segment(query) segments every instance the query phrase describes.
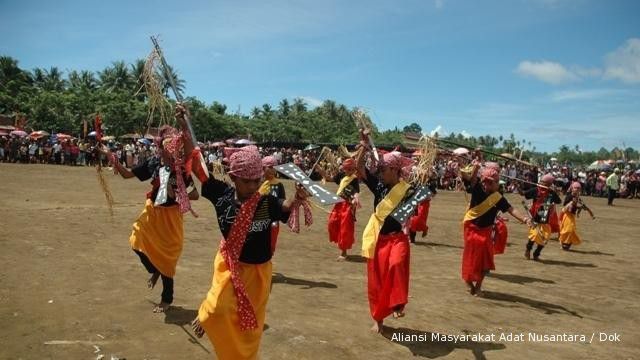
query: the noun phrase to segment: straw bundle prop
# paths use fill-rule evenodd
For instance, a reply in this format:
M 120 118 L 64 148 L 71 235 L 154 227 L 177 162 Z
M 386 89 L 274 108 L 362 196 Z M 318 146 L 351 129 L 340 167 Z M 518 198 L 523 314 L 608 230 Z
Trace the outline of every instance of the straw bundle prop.
M 332 176 L 338 173 L 339 169 L 339 166 L 337 157 L 329 147 L 323 147 L 320 155 L 321 159 L 318 164 L 322 170 L 323 169 L 325 173 Z
M 110 216 L 113 217 L 114 213 L 113 211 L 114 201 L 109 185 L 104 176 L 100 162 L 102 161 L 100 159 L 96 168 L 99 184 L 105 196 L 107 203 Z
M 420 140 L 418 150 L 421 154 L 409 179 L 410 183 L 423 186 L 428 184 L 431 175 L 433 171 L 433 165 L 438 154 L 438 150 L 436 140 L 430 137 L 423 136 Z
M 148 102 L 148 110 L 147 129 L 155 125 L 159 127 L 166 124 L 172 125 L 173 121 L 173 108 L 163 90 L 166 86 L 166 80 L 163 74 L 161 59 L 160 55 L 154 47 L 145 62 L 142 75 L 143 84 Z
M 105 196 L 107 203 L 110 216 L 113 217 L 114 213 L 113 211 L 114 201 L 109 185 L 102 171 L 102 154 L 96 149 L 96 153 L 98 157 L 98 160 L 96 168 L 97 175 L 100 187 Z M 98 113 L 96 116 L 94 123 L 94 129 L 96 132 L 96 139 L 99 144 L 96 146 L 101 146 L 102 136 L 103 136 L 102 125 L 102 119 Z M 108 160 L 113 161 L 113 158 Z M 115 165 L 113 164 L 115 172 Z

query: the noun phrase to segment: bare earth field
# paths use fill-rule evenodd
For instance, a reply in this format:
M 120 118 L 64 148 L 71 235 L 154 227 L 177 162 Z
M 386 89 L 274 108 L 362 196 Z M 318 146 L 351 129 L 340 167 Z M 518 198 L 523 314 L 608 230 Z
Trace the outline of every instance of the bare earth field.
M 507 253 L 496 257 L 496 270 L 485 282 L 486 299 L 469 296 L 460 277 L 462 244 L 460 220 L 466 207 L 463 193 L 442 192 L 433 200 L 429 219 L 430 233 L 411 249 L 410 299 L 405 319 L 387 319 L 384 337 L 368 332 L 371 325 L 366 294 L 366 265 L 359 256 L 352 256 L 348 262 L 335 262 L 339 251 L 327 241 L 325 212 L 314 208 L 314 224 L 297 235 L 282 227 L 274 263 L 274 277 L 260 357 L 264 359 L 410 359 L 414 358 L 483 359 L 640 359 L 640 302 L 640 241 L 640 200 L 617 199 L 613 208 L 607 208 L 605 199 L 585 198 L 598 217 L 592 222 L 586 214 L 577 221 L 583 244 L 570 252 L 563 252 L 558 243 L 552 240 L 542 253 L 542 262 L 525 261 L 523 257 L 526 227 L 511 220 Z M 203 199 L 193 203 L 200 217 L 185 216 L 185 247 L 176 272 L 174 306 L 165 314 L 152 314 L 153 302 L 159 301 L 161 286 L 150 292 L 146 287 L 147 274 L 128 244 L 131 225 L 143 208 L 144 196 L 150 185 L 133 179 L 125 181 L 106 172 L 116 204 L 114 218 L 110 217 L 93 168 L 0 164 L 0 264 L 0 359 L 95 359 L 100 356 L 133 359 L 207 359 L 216 357 L 207 338 L 195 340 L 188 327 L 210 285 L 213 256 L 218 247 L 220 235 L 211 204 Z M 354 254 L 359 254 L 361 232 L 372 210 L 372 195 L 363 189 L 363 209 L 359 210 Z M 563 334 L 584 335 L 586 339 L 540 342 L 528 338 L 530 333 L 545 335 Z M 433 339 L 432 334 L 454 335 L 483 334 L 482 339 Z M 402 342 L 397 336 L 420 335 L 424 338 Z M 519 196 L 508 195 L 513 205 L 521 209 Z M 600 333 L 611 334 L 611 341 L 601 341 Z M 524 338 L 499 338 L 522 333 Z M 292 183 L 286 181 L 287 192 L 292 195 Z

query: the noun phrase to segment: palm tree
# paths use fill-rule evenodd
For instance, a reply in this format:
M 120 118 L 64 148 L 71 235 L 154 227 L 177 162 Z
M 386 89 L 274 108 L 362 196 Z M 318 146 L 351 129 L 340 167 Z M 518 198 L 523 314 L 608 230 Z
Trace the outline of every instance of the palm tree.
M 171 77 L 174 81 L 174 84 L 177 89 L 173 89 L 182 95 L 185 87 L 185 81 L 179 78 L 177 72 L 168 64 L 168 71 Z M 169 76 L 166 71 L 162 73 L 164 82 L 162 89 L 165 95 L 168 96 L 169 89 L 171 88 L 171 84 Z
M 287 117 L 289 114 L 290 110 L 290 106 L 288 100 L 285 98 L 286 99 L 282 99 L 279 104 L 278 110 L 282 117 Z
M 131 66 L 131 76 L 133 80 L 134 86 L 134 93 L 137 93 L 139 100 L 144 100 L 146 96 L 144 85 L 144 80 L 143 75 L 146 61 L 143 59 L 137 59 Z
M 292 106 L 294 114 L 299 114 L 303 113 L 307 111 L 307 105 L 303 99 L 301 98 L 295 98 L 293 102 L 293 106 Z
M 117 90 L 124 90 L 131 89 L 133 82 L 131 76 L 127 67 L 124 61 L 117 61 L 113 62 L 111 67 L 108 67 L 99 73 L 100 83 L 103 88 L 109 92 Z
M 63 72 L 56 67 L 51 67 L 49 70 L 45 70 L 44 75 L 43 87 L 45 90 L 56 91 L 64 91 L 66 84 L 66 80 L 63 79 Z

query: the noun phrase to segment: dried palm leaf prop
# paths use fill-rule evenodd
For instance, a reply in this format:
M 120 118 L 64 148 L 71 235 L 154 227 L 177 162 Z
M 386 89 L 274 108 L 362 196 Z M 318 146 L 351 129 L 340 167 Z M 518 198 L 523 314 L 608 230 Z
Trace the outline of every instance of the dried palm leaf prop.
M 348 150 L 345 145 L 341 144 L 338 148 L 337 150 L 337 154 L 344 159 L 345 158 L 349 158 L 353 156 L 354 154 L 348 151 Z
M 173 110 L 170 102 L 163 90 L 166 86 L 166 81 L 162 66 L 161 55 L 155 47 L 148 56 L 145 62 L 142 75 L 143 85 L 148 101 L 148 108 L 147 129 L 151 128 L 155 123 L 157 127 L 173 123 Z
M 372 157 L 369 162 L 370 168 L 375 167 L 379 159 L 379 155 L 375 146 L 372 139 L 371 134 L 374 128 L 373 124 L 370 119 L 367 115 L 362 108 L 355 108 L 352 114 L 355 123 L 357 128 L 361 131 L 361 142 L 363 142 L 371 149 L 371 153 Z M 353 155 L 356 159 L 360 159 L 360 160 L 364 159 L 363 152 L 366 151 L 365 147 L 361 146 L 356 151 Z
M 339 171 L 339 167 L 337 159 L 331 149 L 327 147 L 323 147 L 321 154 L 321 159 L 318 164 L 323 171 L 327 174 L 331 175 L 331 176 L 335 175 Z
M 146 94 L 148 98 L 149 114 L 149 128 L 154 120 L 156 112 L 159 119 L 159 127 L 172 123 L 172 117 L 173 113 L 171 104 L 163 91 L 167 84 L 173 92 L 176 100 L 180 104 L 183 99 L 157 40 L 152 36 L 153 49 L 146 62 L 143 74 Z M 190 141 L 195 148 L 197 141 L 187 113 L 181 114 L 185 120 L 188 130 L 187 135 L 182 130 L 170 129 L 166 131 L 171 140 L 163 146 L 173 159 L 173 170 L 176 174 L 176 200 L 182 213 L 190 211 L 193 215 L 197 217 L 191 206 L 182 174 L 190 175 L 192 168 L 202 183 L 208 178 L 208 172 L 200 151 L 197 147 L 191 154 L 184 154 L 184 141 Z
M 114 213 L 113 211 L 114 199 L 110 190 L 109 184 L 103 174 L 101 165 L 102 161 L 101 158 L 102 154 L 98 153 L 98 160 L 96 168 L 99 184 L 105 196 L 107 203 L 110 216 L 113 217 Z M 94 128 L 96 134 L 96 138 L 99 147 L 102 137 L 102 120 L 99 114 L 97 114 L 95 119 Z
M 433 171 L 433 166 L 438 154 L 438 149 L 436 139 L 425 136 L 424 135 L 419 142 L 419 146 L 417 150 L 420 154 L 414 169 L 411 174 L 409 181 L 410 183 L 423 186 L 427 184 Z

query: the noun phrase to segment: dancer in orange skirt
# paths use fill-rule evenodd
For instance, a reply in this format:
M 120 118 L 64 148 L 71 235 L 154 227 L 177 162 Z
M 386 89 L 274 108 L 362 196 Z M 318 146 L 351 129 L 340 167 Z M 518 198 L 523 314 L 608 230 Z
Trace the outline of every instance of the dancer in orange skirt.
M 163 312 L 168 309 L 173 300 L 173 289 L 176 266 L 183 247 L 183 215 L 179 206 L 177 196 L 179 189 L 177 176 L 182 176 L 186 192 L 190 200 L 196 200 L 199 196 L 190 176 L 183 172 L 179 175 L 173 170 L 175 160 L 166 148 L 176 141 L 179 135 L 176 129 L 166 126 L 160 130 L 160 137 L 156 139 L 159 154 L 148 159 L 144 162 L 130 170 L 123 166 L 105 146 L 99 150 L 105 154 L 119 174 L 125 179 L 136 177 L 141 181 L 151 180 L 152 190 L 147 193 L 145 207 L 134 224 L 129 240 L 132 249 L 139 257 L 145 268 L 151 275 L 147 283 L 149 288 L 153 289 L 158 279 L 162 279 L 163 288 L 160 303 L 155 306 L 153 312 Z
M 470 295 L 482 296 L 482 283 L 487 273 L 491 270 L 495 270 L 492 233 L 498 211 L 507 212 L 521 222 L 531 225 L 531 219 L 523 216 L 511 206 L 499 191 L 499 170 L 492 166 L 484 168 L 479 179 L 477 175 L 480 167 L 479 162 L 475 160 L 470 172 L 462 171 L 460 173 L 466 187 L 466 191 L 472 194 L 469 207 L 464 216 L 463 223 L 464 248 L 462 262 L 462 277 L 468 287 Z
M 577 232 L 577 215 L 582 210 L 588 211 L 592 219 L 595 219 L 593 212 L 580 201 L 581 186 L 579 182 L 573 182 L 570 186 L 570 191 L 565 197 L 561 214 L 561 227 L 559 240 L 562 246 L 563 250 L 568 251 L 572 245 L 579 245 L 581 240 Z
M 560 231 L 555 205 L 561 203 L 561 200 L 553 186 L 555 179 L 551 174 L 547 174 L 542 177 L 540 182 L 542 186 L 536 186 L 523 193 L 525 199 L 534 199 L 530 208 L 530 215 L 535 225 L 529 232 L 525 253 L 525 258 L 530 259 L 534 244 L 538 244 L 533 254 L 533 260 L 538 260 L 544 247 L 549 239 L 552 233 Z
M 264 171 L 261 157 L 256 146 L 248 146 L 239 149 L 229 156 L 229 175 L 234 186 L 216 179 L 212 175 L 199 177 L 202 183 L 202 196 L 211 201 L 216 211 L 218 224 L 223 236 L 214 260 L 211 287 L 200 306 L 197 318 L 192 321 L 192 327 L 196 336 L 201 337 L 206 333 L 214 348 L 218 358 L 223 360 L 250 359 L 257 359 L 266 313 L 266 307 L 271 289 L 272 269 L 272 260 L 271 224 L 276 221 L 286 221 L 292 208 L 305 201 L 308 195 L 304 188 L 298 186 L 295 199 L 284 200 L 271 195 L 262 195 L 259 191 Z M 182 117 L 181 125 L 185 128 L 186 109 L 179 104 Z M 185 143 L 185 152 L 191 152 L 194 147 L 193 140 Z

